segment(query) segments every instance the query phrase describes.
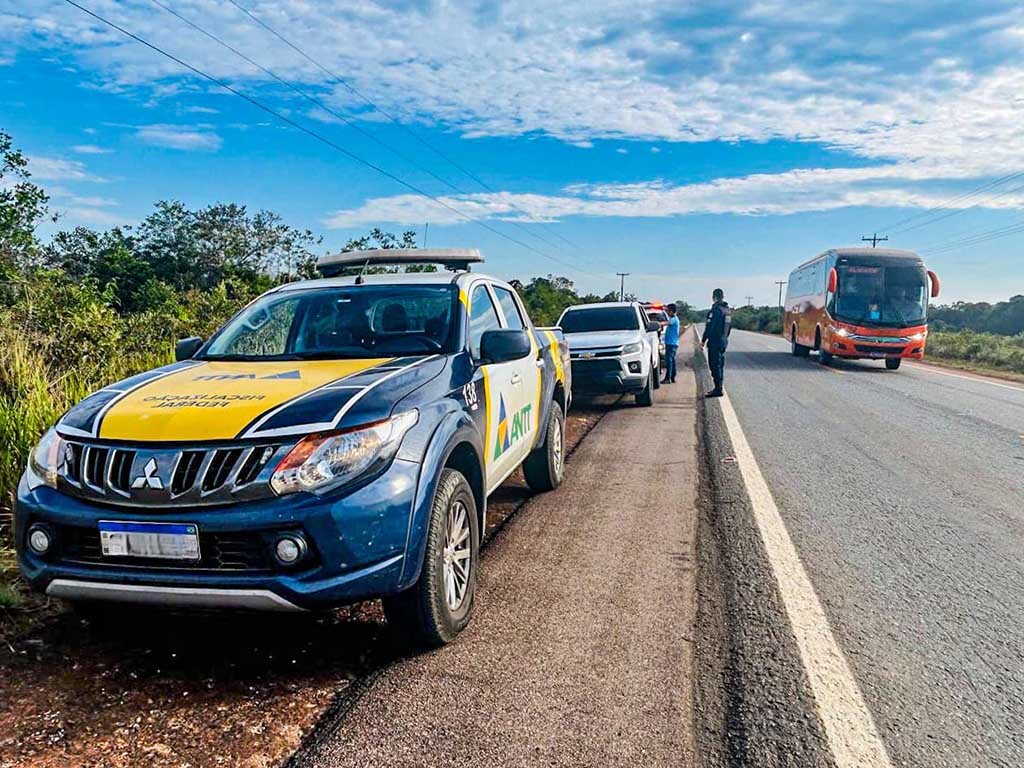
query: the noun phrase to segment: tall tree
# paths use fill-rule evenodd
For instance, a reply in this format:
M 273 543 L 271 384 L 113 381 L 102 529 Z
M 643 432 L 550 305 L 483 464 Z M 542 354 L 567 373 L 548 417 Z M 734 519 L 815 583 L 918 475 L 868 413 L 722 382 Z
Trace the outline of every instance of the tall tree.
M 49 216 L 47 194 L 39 187 L 30 181 L 29 163 L 22 151 L 14 148 L 11 136 L 0 130 L 0 274 L 9 274 L 31 262 L 38 252 L 39 245 L 35 232 L 37 225 Z

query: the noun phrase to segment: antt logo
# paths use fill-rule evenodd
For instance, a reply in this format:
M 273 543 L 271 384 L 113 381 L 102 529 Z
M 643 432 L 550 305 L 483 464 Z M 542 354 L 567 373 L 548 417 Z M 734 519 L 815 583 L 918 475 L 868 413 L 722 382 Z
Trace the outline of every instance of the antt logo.
M 498 458 L 514 444 L 530 433 L 532 426 L 532 404 L 528 404 L 512 414 L 511 422 L 508 417 L 503 396 L 500 395 L 498 432 L 495 446 L 494 459 Z

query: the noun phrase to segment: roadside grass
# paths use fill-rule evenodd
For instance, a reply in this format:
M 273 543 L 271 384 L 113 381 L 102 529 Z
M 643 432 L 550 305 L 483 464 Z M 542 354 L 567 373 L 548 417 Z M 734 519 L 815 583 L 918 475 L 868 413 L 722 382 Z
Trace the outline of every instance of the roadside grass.
M 966 370 L 999 374 L 1010 374 L 1012 379 L 1024 375 L 1024 335 L 1008 336 L 970 331 L 931 331 L 928 336 L 926 359 L 931 359 Z

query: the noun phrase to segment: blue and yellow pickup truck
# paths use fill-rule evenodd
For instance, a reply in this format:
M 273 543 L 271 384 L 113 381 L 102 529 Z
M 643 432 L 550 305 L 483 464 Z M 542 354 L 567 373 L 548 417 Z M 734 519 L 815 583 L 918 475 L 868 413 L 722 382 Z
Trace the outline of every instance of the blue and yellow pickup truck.
M 248 305 L 207 341 L 195 338 L 179 341 L 175 363 L 105 387 L 71 408 L 34 450 L 16 496 L 16 542 L 21 570 L 34 588 L 64 599 L 181 606 L 309 611 L 381 596 L 389 622 L 424 645 L 448 643 L 467 624 L 473 607 L 478 555 L 489 494 L 520 465 L 535 492 L 557 488 L 564 472 L 564 417 L 571 398 L 569 352 L 559 329 L 535 329 L 512 286 L 470 270 L 482 258 L 472 250 L 347 252 L 320 260 L 323 278 L 278 286 Z M 441 272 L 341 275 L 355 267 L 439 263 Z

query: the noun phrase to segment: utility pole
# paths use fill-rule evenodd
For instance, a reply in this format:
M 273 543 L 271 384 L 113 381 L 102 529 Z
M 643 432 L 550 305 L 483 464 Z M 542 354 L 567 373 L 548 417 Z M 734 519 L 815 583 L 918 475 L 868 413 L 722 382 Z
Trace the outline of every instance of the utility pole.
M 422 247 L 425 248 L 427 247 L 427 238 L 429 227 L 429 222 L 425 223 L 423 238 L 423 243 Z
M 616 273 L 620 278 L 620 301 L 624 301 L 624 281 L 625 277 L 630 275 L 632 273 Z
M 865 242 L 871 242 L 872 248 L 876 247 L 878 242 L 883 242 L 888 240 L 887 236 L 883 237 L 879 237 L 876 232 L 870 237 L 862 237 L 861 240 Z
M 749 307 L 753 307 L 753 296 L 749 295 L 745 297 L 747 302 L 747 306 Z
M 778 305 L 781 309 L 782 305 L 782 292 L 783 286 L 787 285 L 787 281 L 775 281 L 775 284 L 779 286 L 779 298 Z

